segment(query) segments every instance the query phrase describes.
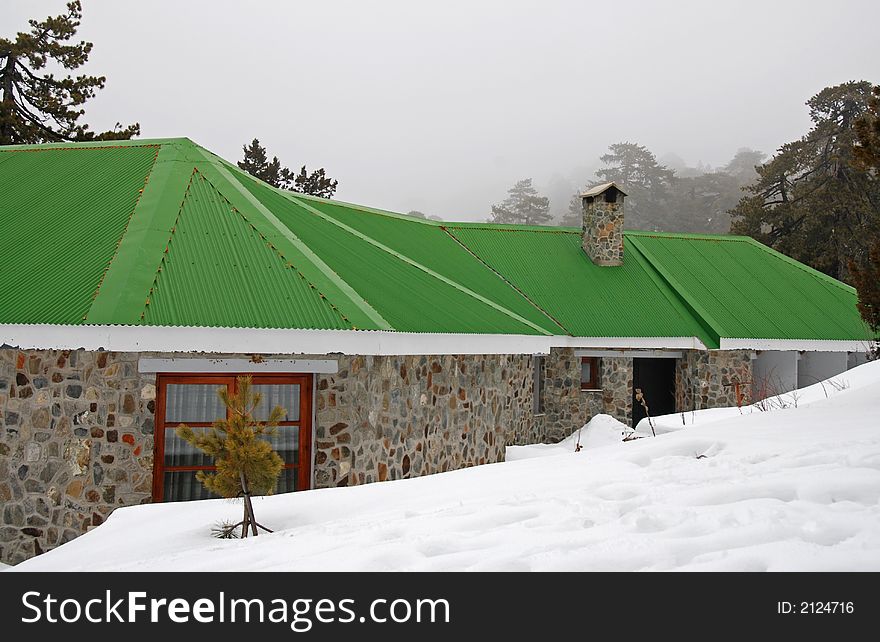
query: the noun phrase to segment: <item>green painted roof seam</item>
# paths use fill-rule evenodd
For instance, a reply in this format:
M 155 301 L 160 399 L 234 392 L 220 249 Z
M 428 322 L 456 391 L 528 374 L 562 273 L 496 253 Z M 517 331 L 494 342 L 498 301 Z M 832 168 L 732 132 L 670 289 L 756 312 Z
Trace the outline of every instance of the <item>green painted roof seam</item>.
M 308 204 L 301 201 L 289 191 L 285 197 L 312 213 L 370 244 L 388 254 L 395 257 L 473 298 L 511 318 L 532 328 L 545 335 L 552 335 L 546 329 L 519 315 L 505 307 L 477 293 L 463 285 L 435 271 L 403 254 L 398 252 L 365 234 L 327 215 Z
M 198 172 L 196 168 L 193 168 L 179 208 L 172 226 L 158 267 L 152 281 L 143 309 L 140 314 L 139 318 L 142 323 L 145 319 L 146 311 L 152 300 L 159 277 L 163 267 L 166 263 L 166 259 L 169 252 L 171 243 L 178 224 L 183 211 L 185 202 L 194 178 Z
M 259 237 L 262 241 L 284 261 L 285 267 L 294 270 L 299 277 L 307 283 L 309 287 L 317 293 L 321 299 L 325 301 L 343 320 L 346 324 L 353 325 L 346 315 L 319 289 L 296 267 L 296 265 L 285 257 L 282 251 L 266 238 L 252 222 L 222 194 L 210 180 L 202 175 L 203 178 L 216 190 L 218 194 L 229 206 L 232 211 L 236 212 Z
M 568 335 L 572 337 L 572 333 L 560 322 L 547 311 L 540 306 L 534 301 L 524 292 L 486 262 L 474 251 L 453 234 L 446 225 L 440 225 L 441 229 L 460 246 L 494 274 L 526 300 L 536 309 L 543 314 Z
M 654 266 L 648 258 L 630 241 L 630 256 L 644 266 L 645 273 L 656 285 L 657 289 L 672 306 L 681 314 L 694 320 L 702 331 L 701 335 L 696 337 L 705 345 L 717 347 L 719 338 L 714 333 L 714 329 L 701 317 L 693 310 L 691 306 Z
M 239 215 L 251 229 L 255 231 L 260 238 L 284 263 L 285 267 L 291 269 L 314 290 L 345 323 L 351 325 L 350 320 L 312 283 L 300 272 L 298 268 L 285 257 L 282 252 L 263 235 L 244 214 L 229 201 L 203 173 L 200 172 L 194 167 L 184 197 L 185 203 L 193 178 L 197 175 L 208 183 L 217 194 L 229 207 L 231 211 Z M 153 281 L 144 310 L 140 314 L 140 320 L 145 321 L 146 308 L 150 303 L 160 274 L 165 263 L 165 259 L 168 254 L 181 215 L 183 211 L 184 202 L 182 202 L 165 249 L 162 260 Z
M 184 137 L 170 138 L 132 139 L 127 140 L 103 141 L 65 141 L 49 143 L 3 145 L 0 151 L 51 151 L 67 149 L 101 149 L 158 146 L 187 142 L 191 145 L 196 146 L 192 141 Z
M 291 230 L 286 226 L 262 203 L 242 185 L 224 164 L 214 161 L 214 157 L 206 150 L 198 149 L 204 157 L 229 184 L 252 206 L 264 217 L 266 221 L 294 246 L 299 251 L 330 281 L 338 288 L 345 297 L 371 321 L 381 329 L 394 330 L 393 326 L 337 273 Z
M 102 273 L 97 287 L 92 297 L 90 308 L 97 297 L 104 283 L 107 274 L 118 255 L 120 246 L 139 204 L 147 185 L 160 150 L 160 146 L 156 146 L 156 151 L 153 159 L 153 163 L 145 176 L 144 181 L 144 185 L 139 191 L 139 193 L 131 212 L 114 249 L 113 255 Z M 88 317 L 88 311 L 82 318 L 84 322 Z
M 687 292 L 671 275 L 668 271 L 661 267 L 658 262 L 645 247 L 640 244 L 635 238 L 630 238 L 630 244 L 635 249 L 648 261 L 651 266 L 683 300 L 696 316 L 697 320 L 710 329 L 714 340 L 718 341 L 723 334 L 720 324 L 700 305 Z
M 449 228 L 458 229 L 475 229 L 496 232 L 500 233 L 505 232 L 520 232 L 525 231 L 552 234 L 579 234 L 581 233 L 573 228 L 569 228 L 546 226 L 537 226 L 513 224 L 500 224 L 484 222 L 439 222 L 437 223 Z
M 146 142 L 139 142 L 139 144 L 125 145 L 110 145 L 105 143 L 88 146 L 72 146 L 68 143 L 60 143 L 54 147 L 26 145 L 5 145 L 0 148 L 0 153 L 32 153 L 62 151 L 77 151 L 101 149 L 114 149 L 138 147 L 161 147 L 162 143 Z
M 133 217 L 121 238 L 117 257 L 106 276 L 105 282 L 88 312 L 87 322 L 115 321 L 124 318 L 134 323 L 138 321 L 163 255 L 161 253 L 167 242 L 166 232 L 174 222 L 181 207 L 191 178 L 193 164 L 181 160 L 179 145 L 162 143 L 147 178 L 146 186 L 140 195 Z M 148 265 L 142 265 L 147 256 L 151 257 Z M 131 144 L 120 148 L 138 147 Z M 182 163 L 184 171 L 177 171 Z M 95 149 L 94 145 L 86 149 Z

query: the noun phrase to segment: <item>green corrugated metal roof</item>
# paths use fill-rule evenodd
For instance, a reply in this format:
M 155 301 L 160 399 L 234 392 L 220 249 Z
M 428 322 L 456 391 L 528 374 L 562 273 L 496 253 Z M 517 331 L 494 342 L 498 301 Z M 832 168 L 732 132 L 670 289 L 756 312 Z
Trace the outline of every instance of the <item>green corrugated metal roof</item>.
M 156 145 L 141 144 L 122 147 L 22 148 L 0 148 L 0 303 L 0 323 L 44 323 L 75 324 L 83 322 L 138 201 L 159 149 Z
M 231 206 L 197 170 L 190 184 L 143 314 L 144 324 L 165 326 L 181 325 L 188 326 L 252 327 L 255 321 L 253 311 L 260 310 L 259 325 L 265 327 L 283 328 L 293 319 L 303 319 L 302 327 L 313 329 L 351 329 L 351 324 L 259 233 L 241 213 L 233 210 Z
M 569 334 L 576 336 L 617 337 L 675 337 L 696 336 L 705 341 L 711 340 L 706 330 L 668 286 L 658 280 L 650 265 L 639 255 L 630 251 L 625 239 L 625 263 L 618 268 L 599 267 L 592 263 L 581 248 L 580 232 L 549 228 L 523 230 L 515 227 L 500 228 L 495 226 L 450 226 L 449 231 L 484 261 L 543 309 L 549 310 Z
M 185 138 L 145 141 L 0 147 L 0 252 L 0 323 L 167 325 L 369 330 L 618 337 L 695 337 L 715 348 L 721 338 L 865 339 L 869 336 L 855 309 L 855 291 L 746 238 L 626 232 L 624 266 L 612 268 L 594 266 L 580 249 L 580 233 L 575 229 L 479 224 L 440 224 L 360 206 L 284 192 L 265 185 Z
M 628 238 L 686 301 L 692 301 L 697 313 L 707 319 L 719 336 L 733 338 L 812 339 L 847 339 L 864 337 L 865 327 L 855 307 L 855 290 L 844 284 L 777 253 L 748 237 L 709 237 L 628 232 Z

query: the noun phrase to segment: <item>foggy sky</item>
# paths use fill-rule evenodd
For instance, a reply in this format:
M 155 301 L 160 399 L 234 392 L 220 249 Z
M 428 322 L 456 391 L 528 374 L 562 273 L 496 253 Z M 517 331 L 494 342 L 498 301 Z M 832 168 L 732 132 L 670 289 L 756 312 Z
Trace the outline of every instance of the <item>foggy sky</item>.
M 98 130 L 139 120 L 143 137 L 186 136 L 233 162 L 241 157 L 241 145 L 257 137 L 290 168 L 323 166 L 341 185 L 335 198 L 401 212 L 416 209 L 450 220 L 482 220 L 516 180 L 531 176 L 539 188 L 561 195 L 586 183 L 608 145 L 625 140 L 641 143 L 660 156 L 673 152 L 690 164 L 724 165 L 743 146 L 770 152 L 805 133 L 810 124 L 804 102 L 824 87 L 854 79 L 880 83 L 880 44 L 876 36 L 880 5 L 876 0 L 716 2 L 575 2 L 451 1 L 435 2 L 150 0 L 84 0 L 84 19 L 78 35 L 95 43 L 87 72 L 108 76 L 107 88 L 88 104 L 85 120 Z M 62 13 L 63 0 L 2 0 L 0 31 L 5 38 L 27 28 L 26 20 Z

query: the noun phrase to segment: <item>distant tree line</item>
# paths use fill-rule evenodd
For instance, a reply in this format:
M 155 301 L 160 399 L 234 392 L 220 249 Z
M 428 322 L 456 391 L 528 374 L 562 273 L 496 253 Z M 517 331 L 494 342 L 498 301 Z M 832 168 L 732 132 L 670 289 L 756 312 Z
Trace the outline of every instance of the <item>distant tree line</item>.
M 614 181 L 627 192 L 626 221 L 628 229 L 706 233 L 726 233 L 730 227 L 730 212 L 742 196 L 742 189 L 758 177 L 755 167 L 764 157 L 763 153 L 746 148 L 740 149 L 729 163 L 718 170 L 690 169 L 687 176 L 678 176 L 674 170 L 660 164 L 649 149 L 636 143 L 623 142 L 612 145 L 600 159 L 604 167 L 596 172 L 594 179 L 571 196 L 567 210 L 557 224 L 578 228 L 582 223 L 582 206 L 580 193 L 593 184 Z M 533 188 L 531 179 L 523 179 L 510 189 L 508 199 L 492 207 L 490 222 L 517 223 L 528 219 L 530 224 L 553 224 L 549 210 L 550 202 Z

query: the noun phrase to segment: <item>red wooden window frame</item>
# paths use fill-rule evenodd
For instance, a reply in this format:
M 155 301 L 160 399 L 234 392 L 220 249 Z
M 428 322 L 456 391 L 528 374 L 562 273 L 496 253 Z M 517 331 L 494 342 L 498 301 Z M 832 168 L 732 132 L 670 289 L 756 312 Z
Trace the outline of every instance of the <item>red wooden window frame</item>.
M 157 374 L 157 390 L 154 431 L 153 502 L 164 502 L 164 476 L 166 471 L 184 471 L 215 470 L 214 466 L 165 466 L 165 431 L 175 429 L 180 422 L 166 423 L 166 387 L 170 384 L 214 384 L 219 387 L 225 385 L 229 387 L 232 392 L 236 392 L 238 374 L 173 373 L 175 374 Z M 287 384 L 300 386 L 300 412 L 298 421 L 281 421 L 279 426 L 299 426 L 299 461 L 295 464 L 285 464 L 284 469 L 297 469 L 296 490 L 305 490 L 311 488 L 312 438 L 312 388 L 313 376 L 309 374 L 273 374 L 251 375 L 253 384 Z M 212 422 L 185 422 L 192 427 L 210 426 Z
M 581 373 L 581 390 L 597 390 L 600 388 L 599 375 L 599 357 L 581 357 L 581 364 L 590 363 L 590 370 L 591 378 L 585 382 Z

